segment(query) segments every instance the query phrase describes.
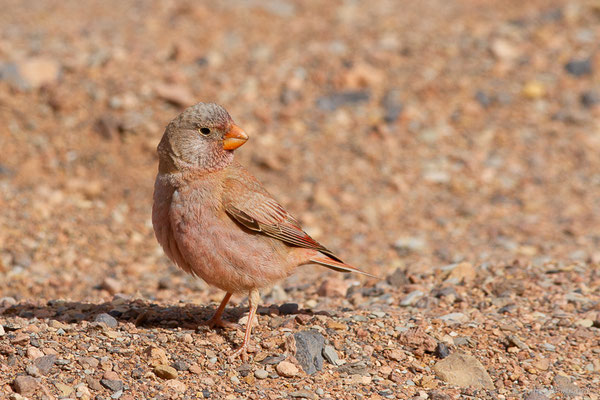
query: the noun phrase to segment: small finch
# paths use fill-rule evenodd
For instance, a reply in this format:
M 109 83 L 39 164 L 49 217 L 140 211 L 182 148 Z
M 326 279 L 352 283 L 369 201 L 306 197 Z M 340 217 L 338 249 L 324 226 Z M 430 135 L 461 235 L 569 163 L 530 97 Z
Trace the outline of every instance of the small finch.
M 236 357 L 246 350 L 250 337 L 252 324 L 260 298 L 259 289 L 269 286 L 293 273 L 298 266 L 309 264 L 318 264 L 336 271 L 366 273 L 341 261 L 338 257 L 303 231 L 298 221 L 283 208 L 247 170 L 234 160 L 234 151 L 248 140 L 247 134 L 237 126 L 224 108 L 213 103 L 200 103 L 190 107 L 169 123 L 158 146 L 159 166 L 155 183 L 152 221 L 156 237 L 168 257 L 182 269 L 225 291 L 225 296 L 208 325 L 224 327 L 230 325 L 221 319 L 225 307 L 233 293 L 244 292 L 249 294 L 249 313 L 243 344 L 231 357 Z

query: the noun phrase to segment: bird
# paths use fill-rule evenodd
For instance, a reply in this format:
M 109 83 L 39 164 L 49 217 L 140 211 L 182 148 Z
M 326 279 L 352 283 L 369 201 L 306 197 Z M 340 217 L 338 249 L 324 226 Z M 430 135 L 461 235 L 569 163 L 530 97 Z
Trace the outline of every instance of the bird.
M 297 267 L 308 264 L 317 264 L 338 272 L 355 272 L 370 276 L 372 275 L 346 263 L 304 231 L 298 220 L 284 209 L 252 174 L 234 159 L 234 151 L 244 144 L 249 138 L 245 131 L 235 124 L 229 113 L 221 106 L 214 103 L 198 103 L 186 109 L 168 124 L 157 148 L 159 163 L 154 186 L 152 213 L 152 223 L 157 240 L 170 260 L 183 270 L 226 292 L 215 313 L 206 323 L 209 327 L 228 327 L 235 325 L 222 320 L 223 312 L 233 293 L 248 293 L 249 313 L 242 345 L 230 358 L 234 359 L 247 350 L 251 334 L 252 325 L 260 299 L 260 289 L 268 287 L 292 274 Z

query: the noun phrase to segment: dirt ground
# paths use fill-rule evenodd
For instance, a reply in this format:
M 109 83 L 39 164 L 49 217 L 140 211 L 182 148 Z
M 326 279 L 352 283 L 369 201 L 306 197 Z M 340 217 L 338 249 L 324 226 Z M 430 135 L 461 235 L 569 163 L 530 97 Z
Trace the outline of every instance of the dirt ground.
M 276 399 L 283 398 L 334 399 L 599 399 L 600 386 L 600 3 L 596 0 L 481 1 L 477 0 L 265 1 L 65 1 L 3 0 L 0 23 L 0 399 Z M 212 314 L 223 293 L 173 267 L 155 240 L 151 223 L 152 190 L 157 167 L 156 146 L 167 123 L 186 107 L 200 101 L 222 103 L 251 139 L 235 154 L 314 237 L 345 260 L 383 278 L 339 275 L 311 265 L 264 292 L 248 358 L 231 362 L 226 358 L 242 343 L 242 330 L 211 330 L 197 325 Z M 236 295 L 225 318 L 243 325 L 247 311 L 244 295 Z

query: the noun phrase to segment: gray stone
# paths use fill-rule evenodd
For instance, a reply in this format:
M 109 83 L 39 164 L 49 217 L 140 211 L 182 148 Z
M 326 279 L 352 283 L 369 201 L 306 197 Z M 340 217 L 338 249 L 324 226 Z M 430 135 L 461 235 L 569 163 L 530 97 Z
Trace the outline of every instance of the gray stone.
M 124 386 L 122 381 L 121 380 L 117 380 L 101 379 L 100 381 L 101 385 L 110 390 L 113 392 L 117 392 L 123 389 Z
M 109 328 L 115 328 L 118 326 L 118 322 L 115 318 L 110 315 L 106 313 L 101 313 L 96 316 L 95 321 L 96 322 L 102 323 L 106 324 Z
M 323 360 L 322 352 L 324 347 L 325 339 L 321 334 L 315 331 L 310 330 L 306 331 L 303 331 L 293 334 L 296 342 L 296 352 L 295 356 L 298 361 L 304 370 L 309 375 L 321 370 L 323 365 Z
M 570 378 L 566 376 L 562 375 L 556 375 L 553 382 L 553 385 L 556 390 L 569 397 L 573 397 L 581 395 L 583 392 L 581 388 L 572 383 Z
M 371 95 L 369 90 L 349 90 L 347 91 L 334 92 L 317 99 L 316 104 L 319 109 L 327 111 L 333 111 L 342 106 L 347 105 L 353 105 L 369 101 Z
M 334 365 L 339 365 L 339 358 L 337 353 L 334 347 L 330 345 L 326 345 L 323 349 L 322 353 L 325 359 L 330 363 Z
M 266 370 L 262 369 L 259 369 L 254 372 L 254 376 L 258 379 L 265 379 L 268 377 L 268 373 Z
M 422 291 L 418 290 L 414 290 L 404 297 L 400 302 L 400 306 L 406 307 L 414 305 L 424 294 Z

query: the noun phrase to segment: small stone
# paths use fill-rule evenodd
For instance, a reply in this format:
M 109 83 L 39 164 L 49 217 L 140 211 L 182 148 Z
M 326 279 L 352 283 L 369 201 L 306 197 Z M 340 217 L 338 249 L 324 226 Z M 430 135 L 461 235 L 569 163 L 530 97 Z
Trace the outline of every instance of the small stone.
M 549 369 L 550 363 L 549 359 L 545 358 L 542 358 L 532 363 L 532 366 L 541 371 L 546 371 Z
M 539 391 L 538 390 L 534 390 L 534 391 L 528 393 L 524 398 L 524 400 L 550 400 L 548 397 Z
M 294 398 L 307 399 L 315 400 L 319 398 L 318 397 L 315 393 L 310 392 L 306 390 L 298 390 L 300 391 L 296 391 L 289 393 L 290 397 Z
M 268 376 L 269 375 L 267 371 L 263 369 L 259 369 L 254 372 L 254 376 L 258 379 L 263 380 L 261 379 L 266 379 Z
M 106 289 L 109 293 L 113 295 L 120 292 L 122 289 L 122 283 L 116 279 L 110 277 L 106 277 L 103 281 L 101 285 L 102 289 Z
M 570 378 L 561 374 L 557 374 L 554 379 L 553 384 L 555 389 L 560 392 L 566 396 L 578 396 L 583 393 L 582 389 L 572 383 Z
M 30 342 L 30 337 L 28 334 L 22 333 L 18 333 L 14 338 L 10 340 L 10 343 L 13 345 L 24 345 Z
M 298 369 L 295 365 L 290 362 L 286 361 L 282 361 L 276 366 L 276 370 L 279 375 L 283 377 L 293 377 L 298 375 L 299 371 Z
M 333 111 L 340 107 L 347 105 L 354 105 L 369 101 L 371 95 L 369 90 L 350 90 L 348 91 L 334 92 L 318 98 L 316 104 L 319 109 L 326 111 Z
M 106 371 L 103 376 L 103 379 L 110 380 L 119 380 L 119 377 L 117 373 L 113 371 Z
M 323 349 L 322 354 L 324 357 L 330 364 L 335 365 L 339 365 L 339 358 L 337 353 L 334 347 L 330 345 L 326 345 Z
M 163 379 L 174 379 L 178 377 L 178 373 L 177 372 L 174 368 L 167 365 L 157 365 L 154 369 L 154 374 Z
M 386 92 L 381 102 L 381 106 L 383 107 L 384 111 L 384 121 L 387 123 L 391 123 L 395 122 L 403 111 L 403 104 L 401 98 L 401 91 L 397 89 L 391 89 Z
M 113 392 L 118 392 L 119 390 L 123 390 L 123 382 L 119 380 L 104 379 L 100 379 L 100 384 L 109 390 Z
M 462 353 L 454 353 L 435 364 L 433 369 L 437 377 L 452 385 L 463 387 L 473 387 L 479 389 L 486 389 L 491 390 L 495 387 L 489 375 L 481 363 L 473 356 Z
M 166 382 L 165 385 L 166 386 L 174 390 L 175 392 L 180 393 L 185 393 L 187 389 L 187 386 L 182 382 L 178 380 L 174 379 Z
M 334 297 L 338 296 L 341 297 L 345 297 L 348 289 L 349 285 L 346 281 L 336 278 L 330 278 L 323 281 L 318 290 L 317 293 L 319 296 L 330 297 Z
M 280 314 L 282 315 L 297 314 L 299 310 L 299 307 L 297 303 L 284 303 L 278 307 Z
M 322 351 L 324 346 L 325 338 L 318 332 L 313 330 L 297 332 L 293 335 L 296 350 L 294 355 L 305 372 L 310 375 L 322 369 L 323 361 Z
M 565 70 L 570 74 L 576 77 L 580 77 L 586 75 L 590 75 L 592 72 L 592 63 L 590 58 L 582 60 L 570 60 L 565 66 Z
M 462 313 L 456 312 L 457 313 L 452 313 L 437 317 L 441 320 L 449 324 L 460 324 L 465 323 L 469 321 L 469 317 Z
M 189 370 L 189 372 L 194 374 L 197 375 L 201 375 L 203 372 L 202 368 L 199 365 L 195 364 L 193 365 L 191 365 L 188 370 Z
M 44 353 L 42 351 L 35 347 L 31 346 L 32 347 L 28 347 L 27 352 L 27 357 L 32 360 L 34 360 L 36 359 L 44 356 Z
M 179 360 L 172 364 L 173 368 L 174 368 L 178 371 L 183 372 L 188 370 L 189 369 L 189 365 L 186 362 Z
M 168 360 L 165 351 L 162 349 L 151 346 L 148 346 L 144 352 L 148 359 L 149 364 L 152 366 L 156 366 L 162 364 L 168 364 Z
M 518 48 L 508 41 L 504 39 L 498 39 L 494 40 L 491 44 L 490 49 L 493 55 L 498 59 L 502 61 L 509 62 L 515 60 L 519 55 Z
M 594 325 L 594 321 L 590 319 L 581 319 L 575 322 L 575 324 L 579 326 L 588 328 L 593 326 Z
M 334 320 L 331 320 L 327 321 L 327 328 L 336 330 L 340 330 L 343 331 L 348 329 L 348 327 L 347 325 Z
M 5 335 L 5 331 L 3 326 L 1 324 L 0 327 L 0 337 L 3 337 Z
M 57 358 L 57 356 L 53 354 L 52 354 L 41 357 L 40 357 L 34 360 L 33 363 L 37 368 L 41 374 L 46 375 L 48 374 L 55 363 Z
M 96 316 L 95 321 L 95 322 L 102 323 L 106 324 L 109 328 L 116 328 L 118 325 L 118 321 L 112 316 L 106 313 L 101 313 Z
M 584 91 L 580 96 L 580 101 L 583 106 L 587 108 L 590 108 L 600 104 L 600 95 L 599 93 L 595 91 L 590 90 L 588 91 Z
M 15 378 L 12 385 L 16 392 L 22 395 L 26 395 L 30 394 L 35 393 L 39 386 L 39 382 L 34 378 L 29 376 L 21 375 Z
M 472 282 L 476 276 L 476 271 L 474 267 L 471 263 L 467 262 L 463 262 L 461 263 L 442 268 L 447 274 L 445 281 L 447 283 L 457 284 L 468 283 Z
M 35 89 L 45 85 L 50 85 L 56 83 L 60 75 L 60 65 L 56 60 L 42 57 L 33 57 L 19 64 L 19 73 L 28 86 Z
M 53 385 L 61 392 L 61 393 L 63 397 L 69 397 L 74 391 L 75 390 L 71 387 L 62 383 L 58 382 Z
M 400 306 L 405 307 L 411 306 L 415 304 L 424 294 L 422 291 L 418 290 L 414 290 L 404 297 L 400 302 Z
M 93 357 L 81 357 L 78 359 L 78 363 L 84 368 L 90 368 L 94 369 L 98 367 L 100 361 Z
M 401 361 L 406 358 L 405 354 L 402 350 L 398 349 L 393 349 L 386 352 L 387 359 L 388 358 L 394 361 Z
M 91 393 L 89 389 L 85 384 L 82 383 L 74 387 L 76 391 L 75 394 L 78 399 L 87 400 L 91 399 Z
M 537 99 L 543 97 L 546 93 L 546 89 L 544 85 L 540 82 L 536 81 L 531 81 L 526 83 L 522 90 L 522 94 L 526 97 L 532 99 Z
M 414 253 L 419 253 L 424 251 L 427 245 L 426 241 L 422 238 L 418 237 L 401 237 L 396 240 L 393 245 L 394 248 L 399 255 L 404 256 Z
M 447 357 L 450 353 L 450 352 L 446 344 L 440 341 L 437 345 L 434 353 L 438 358 L 443 359 Z

